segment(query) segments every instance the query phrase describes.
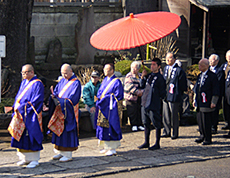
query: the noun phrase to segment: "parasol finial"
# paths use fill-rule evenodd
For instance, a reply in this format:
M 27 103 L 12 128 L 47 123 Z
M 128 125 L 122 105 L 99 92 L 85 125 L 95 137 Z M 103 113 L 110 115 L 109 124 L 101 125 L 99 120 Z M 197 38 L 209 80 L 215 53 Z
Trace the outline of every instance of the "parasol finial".
M 129 14 L 130 18 L 134 18 L 134 14 L 132 13 Z

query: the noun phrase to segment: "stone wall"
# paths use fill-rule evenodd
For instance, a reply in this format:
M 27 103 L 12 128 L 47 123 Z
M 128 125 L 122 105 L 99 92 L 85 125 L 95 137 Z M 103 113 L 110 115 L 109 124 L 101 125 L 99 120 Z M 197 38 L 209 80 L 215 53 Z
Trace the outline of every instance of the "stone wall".
M 75 61 L 77 56 L 76 52 L 75 43 L 75 25 L 77 24 L 79 17 L 79 10 L 89 7 L 82 7 L 81 4 L 76 3 L 66 4 L 60 4 L 62 5 L 52 7 L 48 4 L 38 3 L 34 5 L 32 17 L 31 28 L 31 36 L 35 37 L 35 61 L 45 60 L 47 52 L 48 45 L 50 41 L 57 38 L 61 41 L 62 45 L 63 52 L 62 57 L 65 61 L 71 60 Z M 119 18 L 123 17 L 123 12 L 121 3 L 116 3 L 112 6 L 108 4 L 99 5 L 93 4 L 94 10 L 95 30 L 102 26 L 106 24 Z

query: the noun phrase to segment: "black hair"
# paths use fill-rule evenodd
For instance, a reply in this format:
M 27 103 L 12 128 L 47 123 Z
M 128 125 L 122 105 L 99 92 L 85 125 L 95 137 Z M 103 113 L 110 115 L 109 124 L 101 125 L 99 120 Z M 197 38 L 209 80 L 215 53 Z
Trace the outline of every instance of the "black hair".
M 158 66 L 161 66 L 161 60 L 158 58 L 153 58 L 152 61 L 156 62 Z

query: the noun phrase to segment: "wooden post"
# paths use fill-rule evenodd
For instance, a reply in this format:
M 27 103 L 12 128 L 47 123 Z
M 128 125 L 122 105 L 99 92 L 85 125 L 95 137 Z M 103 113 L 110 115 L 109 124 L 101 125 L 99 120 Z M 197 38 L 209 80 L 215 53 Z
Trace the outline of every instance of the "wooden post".
M 207 44 L 207 13 L 208 12 L 204 11 L 203 22 L 203 31 L 202 46 L 202 58 L 205 58 L 206 56 L 206 50 L 207 46 L 206 48 Z

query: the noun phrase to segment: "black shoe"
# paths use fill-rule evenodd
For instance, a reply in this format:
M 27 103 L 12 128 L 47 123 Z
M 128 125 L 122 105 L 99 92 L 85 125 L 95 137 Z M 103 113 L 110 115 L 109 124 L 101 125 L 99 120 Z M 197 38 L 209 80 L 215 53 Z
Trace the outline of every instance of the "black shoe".
M 172 136 L 171 139 L 173 140 L 178 138 L 178 136 Z
M 223 130 L 229 130 L 230 128 L 230 126 L 227 125 L 221 128 Z
M 205 141 L 201 144 L 204 145 L 208 145 L 212 144 L 212 142 L 206 141 Z
M 160 149 L 160 146 L 155 144 L 156 145 L 152 145 L 154 146 L 148 148 L 148 150 L 155 150 Z
M 200 138 L 199 138 L 195 140 L 196 143 L 200 143 L 203 142 L 204 139 Z
M 147 148 L 149 148 L 149 144 L 147 143 L 145 143 L 137 147 L 140 149 Z
M 171 135 L 166 134 L 164 134 L 162 135 L 160 136 L 164 138 L 171 137 Z
M 213 128 L 211 128 L 211 133 L 213 134 L 217 134 L 217 129 Z

